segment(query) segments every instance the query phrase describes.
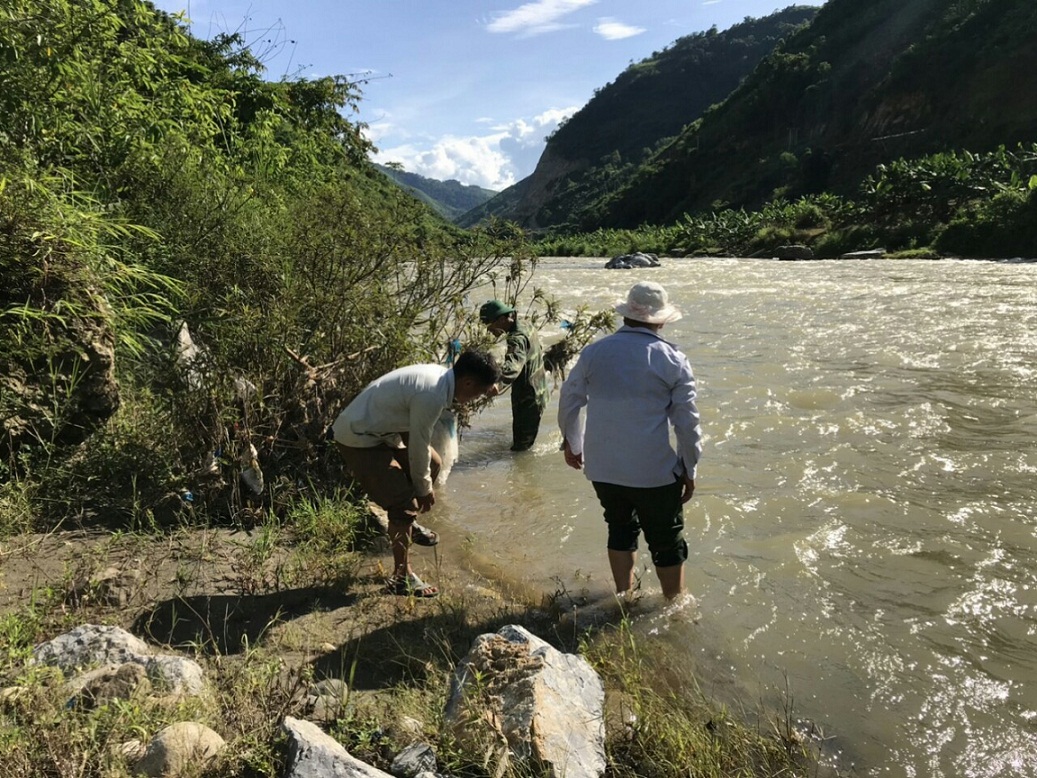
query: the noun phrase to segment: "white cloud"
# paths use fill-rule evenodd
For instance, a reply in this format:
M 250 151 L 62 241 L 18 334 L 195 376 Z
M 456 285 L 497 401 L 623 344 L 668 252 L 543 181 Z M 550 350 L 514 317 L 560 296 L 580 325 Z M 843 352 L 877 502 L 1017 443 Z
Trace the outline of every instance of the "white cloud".
M 551 125 L 549 131 L 553 131 L 561 121 L 569 118 L 579 110 L 580 106 L 571 106 L 564 108 L 558 108 L 550 109 L 534 117 L 534 122 L 542 131 L 545 126 Z
M 508 161 L 493 136 L 461 138 L 447 135 L 427 147 L 409 144 L 381 151 L 375 156 L 376 161 L 384 163 L 392 161 L 398 162 L 407 170 L 429 178 L 440 180 L 457 180 L 464 184 L 472 184 L 494 189 L 503 189 L 515 182 L 508 168 Z
M 374 161 L 383 164 L 396 161 L 407 171 L 438 180 L 458 180 L 463 184 L 479 186 L 498 191 L 505 189 L 533 172 L 545 145 L 544 139 L 565 119 L 577 110 L 578 106 L 550 109 L 528 120 L 520 119 L 490 127 L 488 134 L 463 137 L 449 135 L 423 142 L 413 139 L 392 147 L 382 148 L 374 155 Z M 379 137 L 388 137 L 389 125 L 368 128 L 369 135 L 374 141 Z
M 487 25 L 488 31 L 496 33 L 512 33 L 525 37 L 551 32 L 566 27 L 559 20 L 571 13 L 585 7 L 595 4 L 599 0 L 536 0 L 509 11 L 501 13 Z
M 387 119 L 368 123 L 362 131 L 364 136 L 371 142 L 377 145 L 382 139 L 387 138 L 399 133 L 400 129 Z
M 637 27 L 620 22 L 611 17 L 605 17 L 600 19 L 593 29 L 594 32 L 607 40 L 619 40 L 635 36 L 645 32 L 647 30 L 642 27 Z

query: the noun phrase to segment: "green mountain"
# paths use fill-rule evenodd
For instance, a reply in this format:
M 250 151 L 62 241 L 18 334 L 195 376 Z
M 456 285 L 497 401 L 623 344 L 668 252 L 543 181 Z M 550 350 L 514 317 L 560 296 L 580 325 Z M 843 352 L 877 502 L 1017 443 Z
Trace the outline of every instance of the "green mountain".
M 495 191 L 472 185 L 465 185 L 456 180 L 440 181 L 404 171 L 393 166 L 374 165 L 377 169 L 448 220 L 453 221 L 468 211 L 481 205 L 497 195 Z
M 585 229 L 671 223 L 685 213 L 713 209 L 718 205 L 755 207 L 776 196 L 793 196 L 826 191 L 849 195 L 881 163 L 956 149 L 983 152 L 1037 138 L 1037 45 L 1037 2 L 1020 0 L 828 0 L 812 24 L 793 35 L 768 56 L 724 103 L 715 107 L 659 150 L 613 193 L 600 191 L 597 199 L 569 217 Z
M 790 35 L 817 15 L 817 7 L 793 6 L 762 19 L 749 19 L 722 32 L 713 29 L 677 39 L 670 47 L 628 67 L 615 81 L 597 90 L 593 98 L 553 134 L 533 174 L 456 221 L 463 226 L 472 226 L 491 216 L 506 218 L 533 229 L 562 225 L 570 221 L 571 214 L 583 212 L 605 193 L 616 191 L 655 150 L 710 107 L 726 98 L 782 38 Z

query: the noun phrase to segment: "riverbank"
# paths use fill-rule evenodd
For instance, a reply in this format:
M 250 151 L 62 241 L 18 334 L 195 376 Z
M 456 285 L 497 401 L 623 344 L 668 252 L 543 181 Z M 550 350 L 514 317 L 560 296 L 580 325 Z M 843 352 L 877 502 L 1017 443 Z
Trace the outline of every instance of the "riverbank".
M 599 611 L 593 629 L 573 618 L 572 602 L 558 595 L 523 591 L 482 575 L 465 560 L 472 553 L 456 538 L 444 537 L 437 549 L 415 549 L 416 570 L 442 588 L 441 597 L 426 602 L 390 596 L 382 591 L 388 558 L 382 539 L 367 535 L 352 553 L 316 554 L 312 543 L 283 527 L 267 524 L 251 528 L 181 528 L 164 532 L 112 532 L 81 529 L 9 538 L 0 547 L 3 574 L 0 590 L 0 686 L 5 688 L 0 716 L 11 735 L 0 743 L 0 763 L 9 778 L 27 778 L 74 762 L 83 766 L 82 775 L 130 775 L 127 760 L 112 753 L 113 744 L 148 735 L 185 715 L 184 705 L 152 704 L 135 699 L 103 711 L 67 713 L 52 679 L 26 669 L 23 663 L 33 645 L 86 623 L 113 625 L 196 660 L 212 679 L 217 699 L 188 712 L 224 737 L 230 747 L 215 776 L 278 775 L 283 761 L 277 727 L 285 715 L 303 715 L 303 704 L 292 694 L 303 681 L 334 677 L 348 684 L 348 705 L 322 725 L 357 757 L 386 770 L 393 756 L 417 737 L 436 744 L 441 764 L 451 766 L 450 774 L 480 775 L 478 755 L 467 754 L 439 731 L 450 674 L 477 635 L 518 623 L 565 651 L 584 653 L 606 681 L 610 761 L 612 775 L 677 775 L 686 745 L 705 738 L 717 752 L 707 758 L 756 764 L 756 775 L 772 775 L 801 762 L 801 744 L 794 732 L 754 731 L 700 699 L 679 701 L 656 684 L 660 674 L 643 665 L 652 653 L 625 631 L 621 610 Z M 637 772 L 646 759 L 656 764 L 648 773 Z

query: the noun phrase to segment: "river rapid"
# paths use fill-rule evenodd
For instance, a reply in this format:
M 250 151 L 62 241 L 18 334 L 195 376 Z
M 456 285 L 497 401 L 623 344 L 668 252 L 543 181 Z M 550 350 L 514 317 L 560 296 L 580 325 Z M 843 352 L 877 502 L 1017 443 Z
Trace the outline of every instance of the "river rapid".
M 645 552 L 638 559 L 647 596 L 635 611 L 644 639 L 671 641 L 699 672 L 704 692 L 719 687 L 771 707 L 792 700 L 793 716 L 824 730 L 824 749 L 841 769 L 860 776 L 1037 776 L 1037 531 L 1035 475 L 1037 471 L 1037 263 L 893 260 L 785 262 L 743 259 L 666 259 L 662 268 L 607 272 L 603 259 L 545 259 L 534 281 L 569 309 L 611 307 L 638 280 L 660 281 L 685 317 L 662 331 L 687 354 L 696 373 L 705 445 L 694 498 L 686 507 L 687 583 L 695 602 L 666 610 Z M 580 604 L 611 597 L 602 512 L 584 475 L 564 466 L 556 423 L 557 387 L 533 452 L 511 454 L 509 398 L 502 397 L 463 434 L 458 461 L 430 520 L 452 542 L 474 546 L 498 575 Z M 547 343 L 563 331 L 544 330 Z

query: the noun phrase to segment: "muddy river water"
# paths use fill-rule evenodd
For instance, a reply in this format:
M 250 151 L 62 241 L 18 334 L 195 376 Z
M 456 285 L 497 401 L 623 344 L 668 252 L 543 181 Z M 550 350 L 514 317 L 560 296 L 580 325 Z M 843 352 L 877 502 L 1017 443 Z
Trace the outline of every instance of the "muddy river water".
M 672 640 L 706 673 L 728 673 L 736 687 L 769 703 L 789 688 L 797 714 L 823 728 L 842 767 L 862 776 L 1037 776 L 1037 264 L 963 261 L 779 261 L 723 259 L 668 260 L 662 268 L 607 272 L 601 259 L 547 259 L 538 268 L 535 282 L 568 307 L 610 307 L 638 279 L 661 281 L 685 316 L 662 333 L 686 351 L 696 373 L 705 443 L 696 496 L 685 511 L 691 618 L 672 618 L 646 632 L 646 639 Z M 600 508 L 584 475 L 565 467 L 558 449 L 556 389 L 533 452 L 511 454 L 508 398 L 478 416 L 461 441 L 460 456 L 435 512 L 434 524 L 479 549 L 500 574 L 534 587 L 593 600 L 608 595 L 610 582 Z M 659 586 L 649 569 L 642 577 L 650 599 Z M 544 330 L 548 342 L 562 333 Z

